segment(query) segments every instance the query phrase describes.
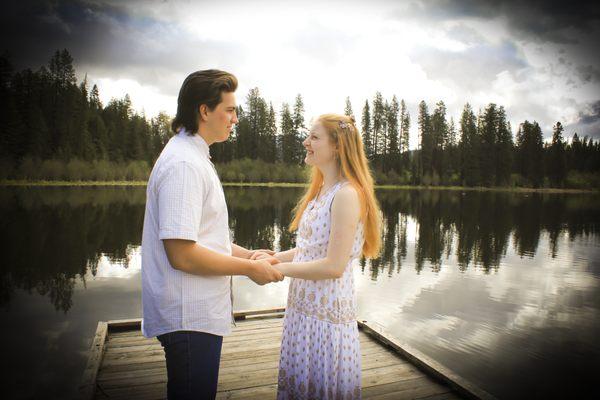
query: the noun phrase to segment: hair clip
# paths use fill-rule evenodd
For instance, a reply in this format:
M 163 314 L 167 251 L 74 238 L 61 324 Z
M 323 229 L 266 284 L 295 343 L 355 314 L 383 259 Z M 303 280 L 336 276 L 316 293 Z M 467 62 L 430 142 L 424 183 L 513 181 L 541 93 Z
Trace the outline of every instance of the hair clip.
M 349 125 L 345 122 L 343 121 L 339 121 L 339 124 L 340 128 L 344 129 L 348 128 Z

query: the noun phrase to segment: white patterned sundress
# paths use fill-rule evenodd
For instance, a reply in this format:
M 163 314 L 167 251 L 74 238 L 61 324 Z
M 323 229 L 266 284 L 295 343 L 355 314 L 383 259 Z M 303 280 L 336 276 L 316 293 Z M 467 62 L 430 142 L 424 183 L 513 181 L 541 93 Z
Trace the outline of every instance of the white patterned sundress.
M 284 321 L 279 368 L 277 399 L 361 399 L 361 358 L 358 329 L 356 319 L 356 299 L 352 269 L 353 261 L 360 256 L 364 240 L 363 225 L 359 222 L 355 236 L 350 260 L 341 278 L 314 281 L 310 280 L 291 278 Z M 336 192 L 348 181 L 343 181 L 336 184 L 316 201 L 309 202 L 301 218 L 297 233 L 295 262 L 309 261 L 326 257 L 330 231 L 331 205 Z

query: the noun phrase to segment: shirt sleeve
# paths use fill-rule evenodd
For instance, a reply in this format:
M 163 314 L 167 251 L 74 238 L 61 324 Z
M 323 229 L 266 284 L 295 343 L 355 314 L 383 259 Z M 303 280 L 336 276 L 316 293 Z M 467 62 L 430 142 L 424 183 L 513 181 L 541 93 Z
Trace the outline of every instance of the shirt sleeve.
M 159 239 L 180 239 L 197 241 L 206 189 L 203 177 L 198 168 L 185 161 L 175 163 L 166 171 L 164 177 L 158 186 L 158 211 Z

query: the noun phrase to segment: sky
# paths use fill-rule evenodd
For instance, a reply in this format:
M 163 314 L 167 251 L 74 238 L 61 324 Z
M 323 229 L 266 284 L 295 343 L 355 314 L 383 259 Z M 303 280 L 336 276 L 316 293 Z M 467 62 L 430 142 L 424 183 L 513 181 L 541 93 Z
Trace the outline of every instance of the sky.
M 505 107 L 515 135 L 519 124 L 526 120 L 539 122 L 547 141 L 551 137 L 553 125 L 559 120 L 565 127 L 564 136 L 569 139 L 575 132 L 600 140 L 600 55 L 597 44 L 600 33 L 600 2 L 503 0 L 486 2 L 477 0 L 341 1 L 159 1 L 20 0 L 3 3 L 0 19 L 0 52 L 7 52 L 16 70 L 45 66 L 55 50 L 65 48 L 72 54 L 79 81 L 86 76 L 90 84 L 98 84 L 102 102 L 129 94 L 134 108 L 150 118 L 162 111 L 174 116 L 179 88 L 186 76 L 196 70 L 216 68 L 232 72 L 240 80 L 236 100 L 243 105 L 249 89 L 258 87 L 263 97 L 279 111 L 283 102 L 292 103 L 299 92 L 304 99 L 307 122 L 323 113 L 343 112 L 345 99 L 349 95 L 357 121 L 367 98 L 370 102 L 379 90 L 388 101 L 394 95 L 406 101 L 412 119 L 410 148 L 417 148 L 417 105 L 425 99 L 431 112 L 438 101 L 443 100 L 457 125 L 465 103 L 469 102 L 476 111 L 492 102 Z

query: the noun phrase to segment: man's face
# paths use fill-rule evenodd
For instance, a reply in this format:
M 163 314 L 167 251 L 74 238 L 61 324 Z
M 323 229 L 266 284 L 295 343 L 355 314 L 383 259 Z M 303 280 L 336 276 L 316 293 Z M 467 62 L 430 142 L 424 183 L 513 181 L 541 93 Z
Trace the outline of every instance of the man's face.
M 238 122 L 236 108 L 236 100 L 234 92 L 222 92 L 221 96 L 222 100 L 212 111 L 207 108 L 207 116 L 205 121 L 208 135 L 209 133 L 214 142 L 222 142 L 227 140 L 234 127 Z

